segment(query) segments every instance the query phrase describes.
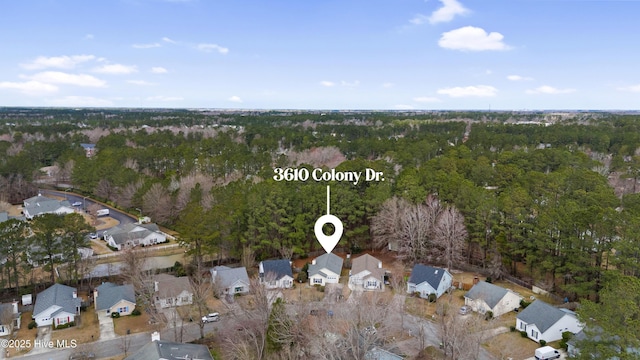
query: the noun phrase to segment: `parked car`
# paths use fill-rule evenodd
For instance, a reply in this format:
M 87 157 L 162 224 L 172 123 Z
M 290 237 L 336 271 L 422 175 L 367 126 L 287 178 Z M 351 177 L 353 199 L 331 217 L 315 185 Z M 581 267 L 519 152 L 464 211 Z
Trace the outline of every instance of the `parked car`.
M 461 307 L 458 314 L 465 315 L 471 312 L 471 307 L 467 305 L 465 305 Z
M 535 359 L 538 360 L 558 359 L 561 355 L 559 351 L 550 346 L 545 346 L 535 350 Z
M 202 322 L 206 323 L 211 322 L 215 322 L 219 321 L 219 313 L 215 312 L 215 313 L 206 314 L 208 315 L 202 317 Z
M 97 233 L 90 233 L 89 235 L 90 239 L 97 239 L 98 237 Z
M 94 353 L 82 351 L 81 352 L 77 352 L 73 353 L 69 356 L 69 360 L 91 360 L 96 359 L 96 357 Z
M 79 201 L 77 201 L 71 204 L 73 205 L 71 206 L 78 207 L 82 205 L 82 202 Z

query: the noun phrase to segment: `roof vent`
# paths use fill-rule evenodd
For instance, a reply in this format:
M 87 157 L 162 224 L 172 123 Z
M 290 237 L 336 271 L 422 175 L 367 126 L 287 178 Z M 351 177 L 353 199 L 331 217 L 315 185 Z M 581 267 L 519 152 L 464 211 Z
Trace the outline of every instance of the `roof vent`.
M 438 270 L 436 268 L 435 273 L 436 274 L 438 274 Z

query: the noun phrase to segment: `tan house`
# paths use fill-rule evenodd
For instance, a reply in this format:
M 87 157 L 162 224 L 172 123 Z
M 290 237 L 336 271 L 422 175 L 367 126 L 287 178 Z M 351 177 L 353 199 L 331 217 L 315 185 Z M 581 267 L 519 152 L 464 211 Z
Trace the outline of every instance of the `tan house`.
M 109 316 L 113 313 L 118 313 L 122 316 L 130 315 L 135 308 L 136 305 L 134 287 L 130 284 L 118 285 L 108 282 L 106 282 L 94 289 L 94 301 L 95 307 L 98 312 L 104 312 L 104 315 Z
M 155 287 L 155 299 L 156 305 L 162 308 L 187 305 L 193 304 L 193 291 L 188 277 L 177 277 L 167 274 L 160 274 L 155 277 L 154 285 Z
M 376 258 L 368 254 L 366 254 L 352 260 L 352 267 L 350 271 L 349 286 L 352 289 L 361 288 L 365 290 L 384 290 L 384 279 L 385 271 L 382 267 L 382 262 Z

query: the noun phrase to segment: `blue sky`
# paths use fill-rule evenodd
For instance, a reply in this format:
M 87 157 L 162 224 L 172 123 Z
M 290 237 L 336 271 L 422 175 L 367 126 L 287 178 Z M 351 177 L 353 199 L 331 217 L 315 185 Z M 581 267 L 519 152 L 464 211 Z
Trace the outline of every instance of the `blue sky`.
M 0 14 L 0 106 L 143 107 L 275 109 L 593 109 L 640 109 L 640 20 L 640 1 L 540 0 L 106 0 L 4 0 Z

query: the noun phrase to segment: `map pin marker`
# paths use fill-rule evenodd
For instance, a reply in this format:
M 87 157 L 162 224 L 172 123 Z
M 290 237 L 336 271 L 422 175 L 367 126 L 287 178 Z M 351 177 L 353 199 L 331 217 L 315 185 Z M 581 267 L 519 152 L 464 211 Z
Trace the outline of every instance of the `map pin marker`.
M 322 216 L 317 220 L 315 224 L 314 229 L 315 234 L 318 241 L 327 253 L 331 253 L 332 251 L 338 243 L 342 235 L 343 231 L 343 225 L 341 221 L 335 216 L 330 214 L 330 188 L 331 187 L 327 186 L 327 214 Z M 324 234 L 323 229 L 324 224 L 328 223 L 334 225 L 334 233 L 329 236 Z

